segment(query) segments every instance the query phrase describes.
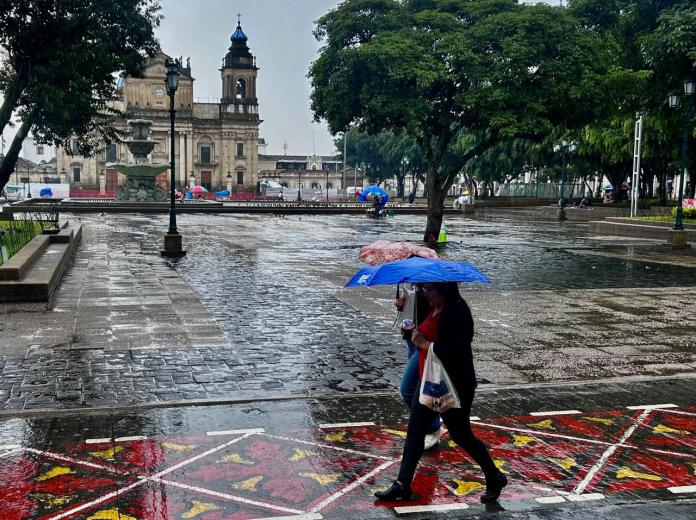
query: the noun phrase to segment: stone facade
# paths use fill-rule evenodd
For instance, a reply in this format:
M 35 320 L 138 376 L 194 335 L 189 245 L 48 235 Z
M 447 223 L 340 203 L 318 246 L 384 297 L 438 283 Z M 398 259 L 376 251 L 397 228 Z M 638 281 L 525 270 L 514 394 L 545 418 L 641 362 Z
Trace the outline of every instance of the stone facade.
M 351 168 L 344 171 L 341 159 L 336 156 L 323 156 L 259 155 L 258 161 L 259 169 L 259 180 L 267 179 L 275 181 L 288 188 L 311 190 L 326 190 L 328 184 L 328 189 L 344 189 L 349 186 L 363 186 L 366 181 L 362 171 Z
M 256 94 L 257 62 L 247 46 L 247 38 L 239 24 L 231 38 L 232 43 L 220 69 L 222 84 L 220 103 L 195 103 L 194 98 L 194 80 L 189 59 L 182 67 L 178 89 L 175 96 L 176 122 L 175 135 L 177 188 L 184 191 L 190 184 L 201 185 L 212 191 L 226 188 L 230 175 L 234 191 L 250 191 L 255 189 L 256 183 L 260 119 Z M 168 163 L 171 145 L 169 103 L 165 82 L 166 73 L 165 62 L 169 57 L 162 53 L 149 61 L 141 78 L 125 77 L 120 86 L 120 99 L 115 102 L 116 107 L 127 111 L 131 118 L 152 119 L 152 139 L 157 143 L 150 157 L 153 163 Z M 125 177 L 108 167 L 108 163 L 133 162 L 133 157 L 123 143 L 116 143 L 92 158 L 67 155 L 63 149 L 58 150 L 57 167 L 74 187 L 102 189 L 112 192 L 125 183 Z M 158 179 L 161 185 L 166 185 L 170 176 L 169 171 Z M 126 120 L 118 122 L 119 128 L 126 130 Z

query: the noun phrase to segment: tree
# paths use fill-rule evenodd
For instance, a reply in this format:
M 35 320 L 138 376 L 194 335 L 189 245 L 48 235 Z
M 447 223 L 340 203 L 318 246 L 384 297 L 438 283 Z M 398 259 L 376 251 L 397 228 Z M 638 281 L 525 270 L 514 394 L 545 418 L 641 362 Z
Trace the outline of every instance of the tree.
M 4 98 L 0 110 L 0 131 L 10 124 L 13 117 L 19 119 L 20 126 L 0 166 L 0 190 L 7 183 L 14 168 L 23 141 L 31 131 L 40 143 L 51 143 L 89 156 L 104 141 L 111 142 L 119 137 L 112 124 L 114 116 L 119 115 L 109 104 L 115 93 L 115 74 L 121 72 L 130 75 L 139 75 L 146 59 L 159 49 L 153 31 L 160 21 L 158 0 L 22 0 L 0 0 L 0 48 L 4 53 L 0 67 L 0 92 Z
M 543 138 L 556 126 L 576 126 L 590 120 L 601 110 L 598 80 L 604 75 L 607 50 L 593 31 L 583 30 L 566 10 L 543 5 L 519 4 L 514 0 L 347 0 L 318 20 L 315 36 L 325 44 L 309 72 L 312 83 L 312 106 L 317 120 L 325 119 L 333 133 L 344 131 L 353 124 L 372 134 L 385 130 L 405 132 L 415 140 L 427 164 L 426 187 L 429 206 L 424 238 L 428 240 L 439 235 L 447 190 L 467 162 L 500 141 L 520 137 L 531 139 Z M 468 149 L 454 148 L 461 134 L 474 136 Z

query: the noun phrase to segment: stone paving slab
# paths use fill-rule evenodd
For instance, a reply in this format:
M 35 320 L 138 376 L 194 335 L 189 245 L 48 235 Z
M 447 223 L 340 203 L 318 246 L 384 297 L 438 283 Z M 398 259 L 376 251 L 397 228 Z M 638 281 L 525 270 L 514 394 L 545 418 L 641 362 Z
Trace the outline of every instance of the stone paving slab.
M 397 388 L 406 352 L 394 327 L 393 287 L 345 290 L 341 287 L 357 267 L 357 243 L 369 242 L 358 233 L 382 234 L 391 223 L 374 223 L 343 217 L 330 229 L 324 219 L 291 219 L 214 217 L 181 219 L 189 254 L 185 260 L 170 264 L 159 258 L 159 240 L 166 227 L 164 219 L 134 215 L 104 219 L 84 218 L 84 242 L 50 306 L 0 306 L 0 410 L 76 407 L 209 399 L 226 399 L 371 391 Z M 556 290 L 473 290 L 466 293 L 476 321 L 475 353 L 479 379 L 485 385 L 696 373 L 696 316 L 687 310 L 692 306 L 691 290 L 683 287 L 562 288 L 567 282 L 561 279 Z M 475 223 L 484 260 L 496 248 L 550 249 L 547 238 L 536 231 L 509 232 L 494 242 L 498 224 Z M 565 238 L 572 253 L 595 244 L 573 235 Z M 569 255 L 555 245 L 551 257 L 565 263 L 583 255 Z M 419 228 L 415 219 L 406 232 L 392 228 L 395 237 L 413 238 Z M 650 271 L 651 264 L 629 264 L 620 275 L 632 276 L 628 267 Z M 466 228 L 449 225 L 450 235 L 471 233 Z

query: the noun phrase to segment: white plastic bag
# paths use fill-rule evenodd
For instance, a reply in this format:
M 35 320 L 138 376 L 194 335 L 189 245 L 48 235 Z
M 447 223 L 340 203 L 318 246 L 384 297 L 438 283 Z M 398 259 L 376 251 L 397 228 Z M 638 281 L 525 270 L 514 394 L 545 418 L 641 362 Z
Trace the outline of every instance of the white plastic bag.
M 439 413 L 444 412 L 452 408 L 461 408 L 460 400 L 451 380 L 433 349 L 432 343 L 429 348 L 426 360 L 420 389 L 419 402 L 423 405 Z

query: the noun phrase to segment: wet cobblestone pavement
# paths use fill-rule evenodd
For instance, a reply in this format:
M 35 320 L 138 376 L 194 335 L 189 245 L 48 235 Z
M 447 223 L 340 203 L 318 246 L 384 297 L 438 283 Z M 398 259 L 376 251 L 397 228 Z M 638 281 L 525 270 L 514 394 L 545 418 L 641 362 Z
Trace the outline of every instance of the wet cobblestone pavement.
M 156 520 L 168 519 L 229 520 L 265 519 L 336 520 L 351 518 L 389 519 L 408 514 L 408 518 L 584 519 L 691 519 L 696 505 L 696 400 L 693 392 L 694 378 L 654 382 L 547 386 L 478 392 L 471 414 L 475 433 L 488 444 L 497 466 L 506 473 L 510 482 L 497 504 L 485 507 L 478 502 L 484 486 L 479 469 L 444 435 L 438 446 L 423 457 L 413 485 L 420 498 L 412 503 L 377 502 L 371 494 L 387 485 L 396 473 L 405 434 L 406 410 L 397 396 L 365 395 L 275 402 L 258 401 L 242 405 L 187 407 L 125 413 L 64 413 L 52 418 L 10 419 L 0 420 L 0 507 L 2 518 Z
M 159 257 L 161 234 L 166 228 L 164 217 L 112 215 L 105 217 L 82 217 L 86 234 L 75 261 L 50 306 L 0 306 L 0 409 L 9 410 L 118 405 L 194 400 L 333 394 L 395 389 L 406 353 L 394 329 L 393 288 L 345 290 L 341 286 L 358 267 L 358 247 L 378 238 L 418 240 L 423 222 L 422 216 L 400 216 L 378 222 L 354 216 L 276 218 L 272 216 L 183 216 L 179 222 L 189 254 L 185 259 L 170 265 Z M 691 256 L 675 257 L 655 244 L 619 239 L 611 243 L 585 234 L 583 225 L 525 224 L 503 219 L 490 222 L 459 218 L 447 222 L 450 242 L 441 252 L 448 257 L 472 262 L 495 280 L 491 287 L 466 287 L 476 321 L 475 351 L 479 378 L 484 385 L 639 376 L 646 377 L 696 372 L 695 316 L 690 311 L 696 269 L 688 267 Z

